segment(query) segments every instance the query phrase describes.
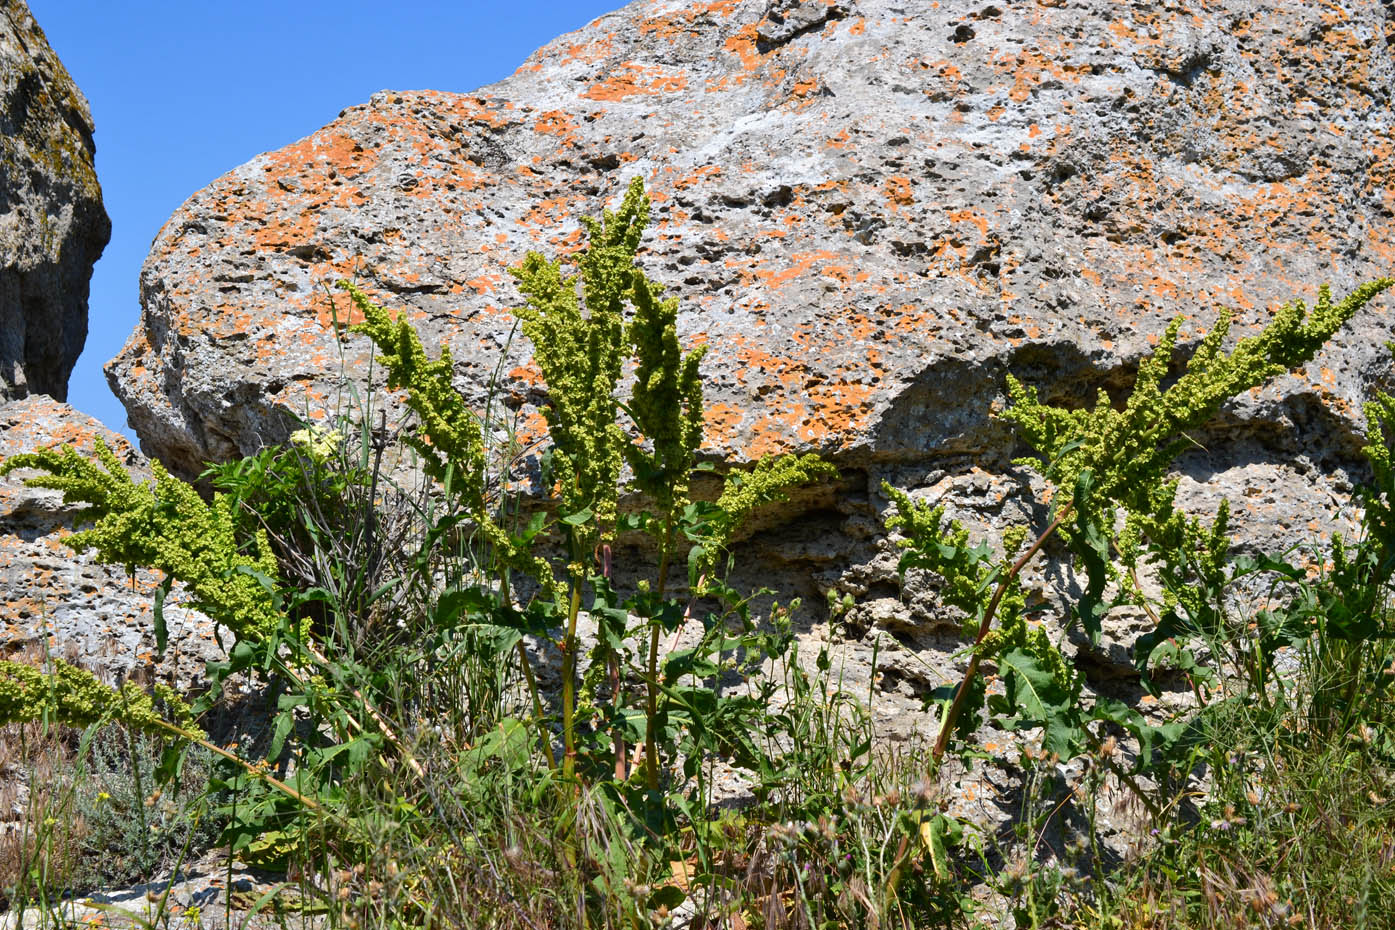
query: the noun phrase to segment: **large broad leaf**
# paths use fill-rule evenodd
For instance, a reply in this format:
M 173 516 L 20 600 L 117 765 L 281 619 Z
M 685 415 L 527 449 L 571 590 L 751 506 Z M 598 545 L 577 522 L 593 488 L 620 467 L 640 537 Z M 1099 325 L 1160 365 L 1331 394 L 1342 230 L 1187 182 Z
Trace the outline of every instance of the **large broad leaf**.
M 278 711 L 275 718 L 272 737 L 265 757 L 270 760 L 279 760 L 286 739 L 295 724 L 294 708 L 305 705 L 307 700 L 303 694 L 291 693 L 283 693 L 278 698 Z
M 536 537 L 545 530 L 547 516 L 545 512 L 539 511 L 532 514 L 526 527 L 517 533 L 515 538 L 522 548 L 528 548 Z
M 461 611 L 466 615 L 468 624 L 472 629 L 486 626 L 503 627 L 521 634 L 544 636 L 561 623 L 561 616 L 556 604 L 551 601 L 531 600 L 525 609 L 520 610 L 509 603 L 502 603 L 494 593 L 474 588 L 443 592 L 436 610 L 437 625 L 448 629 L 457 622 Z
M 562 523 L 572 526 L 580 526 L 592 520 L 594 516 L 592 509 L 588 507 L 577 513 L 564 515 L 560 518 Z
M 446 628 L 454 626 L 463 614 L 486 614 L 494 611 L 497 606 L 497 599 L 492 593 L 477 587 L 458 588 L 450 587 L 440 593 L 432 613 L 432 621 L 437 627 Z
M 1020 649 L 1012 649 L 997 659 L 1006 688 L 1006 701 L 1011 711 L 1017 714 L 1023 726 L 1039 726 L 1043 728 L 1042 748 L 1066 758 L 1073 756 L 1083 734 L 1079 711 L 1070 688 L 1058 680 L 1039 658 Z
M 1161 665 L 1171 673 L 1179 673 L 1185 675 L 1195 685 L 1210 685 L 1215 681 L 1216 675 L 1214 669 L 1200 663 L 1191 649 L 1185 648 L 1174 639 L 1167 639 L 1151 650 L 1151 657 L 1154 665 Z M 1157 695 L 1162 691 L 1151 678 L 1145 677 L 1142 681 L 1152 694 Z
M 942 881 L 948 880 L 951 876 L 949 846 L 958 844 L 962 841 L 963 826 L 960 822 L 941 813 L 920 824 L 919 833 L 923 844 L 929 855 L 936 878 Z
M 510 771 L 524 770 L 531 762 L 535 733 L 526 722 L 515 718 L 503 718 L 494 729 L 481 736 L 473 748 L 462 754 L 460 761 L 462 775 L 469 779 L 477 776 L 487 763 L 496 760 Z
M 997 661 L 1008 688 L 1009 698 L 1014 709 L 1028 719 L 1041 720 L 1050 716 L 1060 708 L 1071 704 L 1071 695 L 1066 686 L 1056 680 L 1049 669 L 1045 668 L 1039 658 L 1020 649 L 1015 648 L 1000 656 Z
M 1163 612 L 1156 627 L 1138 638 L 1133 648 L 1135 668 L 1144 676 L 1146 685 L 1148 682 L 1148 670 L 1155 652 L 1165 643 L 1179 636 L 1186 636 L 1191 630 L 1174 607 Z
M 174 577 L 167 575 L 163 581 L 157 588 L 154 594 L 153 611 L 153 619 L 157 650 L 157 658 L 163 658 L 168 640 L 168 632 L 163 610 L 165 600 L 171 589 Z
M 515 648 L 523 636 L 517 629 L 486 623 L 465 626 L 467 647 L 476 655 L 491 660 L 496 660 Z
M 614 652 L 621 652 L 624 648 L 624 644 L 629 618 L 629 613 L 610 584 L 610 580 L 601 575 L 591 575 L 591 582 L 595 593 L 589 611 L 598 626 L 597 634 L 599 641 Z

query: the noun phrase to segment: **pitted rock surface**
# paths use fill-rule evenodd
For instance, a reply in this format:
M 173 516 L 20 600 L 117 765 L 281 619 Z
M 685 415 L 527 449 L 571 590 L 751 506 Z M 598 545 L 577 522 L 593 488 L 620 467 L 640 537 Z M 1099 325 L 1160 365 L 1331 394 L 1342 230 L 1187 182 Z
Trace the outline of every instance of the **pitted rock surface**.
M 454 353 L 463 390 L 481 404 L 503 352 L 503 399 L 520 410 L 524 432 L 538 430 L 542 383 L 509 311 L 521 301 L 507 271 L 529 249 L 563 254 L 580 244 L 579 216 L 616 203 L 630 177 L 644 177 L 655 206 L 642 265 L 681 299 L 680 334 L 689 346 L 707 342 L 708 456 L 735 465 L 778 451 L 820 451 L 842 465 L 853 489 L 761 540 L 760 573 L 795 566 L 808 596 L 834 585 L 873 600 L 902 594 L 878 524 L 881 480 L 945 495 L 971 523 L 996 523 L 1021 510 L 1025 486 L 1010 431 L 989 413 L 1011 371 L 1057 402 L 1090 402 L 1101 386 L 1123 398 L 1136 368 L 1173 316 L 1184 315 L 1183 344 L 1193 346 L 1223 305 L 1236 311 L 1236 336 L 1256 331 L 1279 305 L 1330 282 L 1337 294 L 1395 269 L 1395 125 L 1391 110 L 1395 10 L 1377 0 L 1300 4 L 1267 0 L 900 3 L 896 0 L 640 0 L 540 49 L 510 78 L 472 93 L 382 92 L 309 137 L 236 168 L 184 203 L 159 234 L 141 275 L 142 324 L 107 370 L 146 451 L 187 474 L 285 436 L 292 415 L 319 415 L 344 395 L 342 376 L 363 386 L 370 358 L 363 338 L 335 339 L 335 322 L 349 319 L 347 300 L 325 286 L 348 276 Z M 1236 531 L 1255 544 L 1291 543 L 1345 522 L 1331 513 L 1360 475 L 1361 401 L 1389 376 L 1390 296 L 1381 297 L 1311 365 L 1233 403 L 1180 464 L 1189 503 L 1237 500 Z
M 170 640 L 164 659 L 158 660 L 153 630 L 153 597 L 160 580 L 159 573 L 140 569 L 132 576 L 122 567 L 99 563 L 92 552 L 76 553 L 64 543 L 79 505 L 64 505 L 60 491 L 25 487 L 24 479 L 41 473 L 21 468 L 0 479 L 0 650 L 6 656 L 50 653 L 81 664 L 114 682 L 134 672 L 167 680 L 184 689 L 203 678 L 203 662 L 224 657 L 215 640 L 213 622 L 200 613 L 179 605 L 183 592 L 177 585 L 164 609 Z M 94 455 L 98 436 L 108 445 L 137 481 L 151 477 L 146 459 L 123 438 L 92 419 L 51 398 L 37 395 L 0 405 L 0 461 L 16 454 L 67 445 L 90 457 Z
M 110 239 L 110 223 L 103 206 L 94 166 L 93 123 L 87 102 L 53 51 L 23 0 L 0 0 L 0 401 L 39 392 L 65 400 L 69 375 L 83 347 L 87 332 L 89 283 L 92 268 Z
M 64 899 L 47 908 L 34 907 L 22 912 L 9 911 L 0 915 L 0 930 L 41 930 L 51 926 L 121 928 L 144 928 L 152 926 L 178 926 L 191 930 L 211 930 L 236 926 L 251 930 L 268 930 L 285 926 L 285 918 L 261 900 L 265 896 L 275 897 L 279 904 L 296 908 L 305 903 L 298 888 L 274 881 L 275 876 L 208 853 L 197 861 L 141 884 Z M 324 917 L 302 913 L 297 924 L 309 930 L 318 930 L 326 924 Z

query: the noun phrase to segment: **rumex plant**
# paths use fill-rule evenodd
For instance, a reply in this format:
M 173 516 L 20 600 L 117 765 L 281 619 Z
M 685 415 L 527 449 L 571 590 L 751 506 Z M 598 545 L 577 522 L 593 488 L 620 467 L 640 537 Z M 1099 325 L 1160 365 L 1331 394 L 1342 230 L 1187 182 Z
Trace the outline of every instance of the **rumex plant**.
M 1182 721 L 1156 722 L 1115 699 L 1087 699 L 1083 675 L 1056 645 L 1022 585 L 1022 571 L 1051 544 L 1065 546 L 1085 583 L 1064 614 L 1094 641 L 1115 606 L 1141 608 L 1154 623 L 1135 656 L 1144 676 L 1163 658 L 1202 683 L 1232 626 L 1227 593 L 1251 575 L 1268 579 L 1270 598 L 1257 617 L 1247 683 L 1262 703 L 1277 688 L 1271 664 L 1282 645 L 1303 650 L 1318 682 L 1304 707 L 1307 732 L 1341 731 L 1391 687 L 1389 601 L 1395 534 L 1390 435 L 1395 403 L 1382 394 L 1367 409 L 1374 484 L 1363 492 L 1365 536 L 1335 543 L 1321 572 L 1271 557 L 1246 561 L 1231 555 L 1225 504 L 1210 522 L 1181 512 L 1168 468 L 1225 400 L 1307 361 L 1344 321 L 1392 282 L 1378 280 L 1335 302 L 1324 288 L 1315 307 L 1286 305 L 1263 331 L 1226 349 L 1229 319 L 1223 316 L 1185 364 L 1174 364 L 1180 324 L 1170 326 L 1124 402 L 1077 410 L 1043 404 L 1033 389 L 1009 377 L 1003 412 L 1036 454 L 1020 461 L 1044 477 L 1044 525 L 1008 527 L 993 546 L 913 496 L 888 487 L 903 569 L 938 574 L 942 600 L 963 613 L 968 671 L 939 694 L 939 730 L 926 778 L 918 761 L 866 798 L 858 785 L 875 781 L 874 715 L 834 683 L 828 649 L 819 650 L 814 677 L 799 662 L 789 604 L 753 618 L 755 598 L 726 586 L 729 552 L 748 517 L 802 483 L 836 480 L 837 469 L 813 456 L 770 457 L 726 475 L 714 500 L 693 492 L 703 437 L 702 345 L 686 353 L 678 336 L 678 303 L 639 268 L 649 204 L 637 180 L 614 212 L 581 221 L 587 236 L 573 269 L 533 252 L 513 271 L 525 303 L 515 311 L 546 385 L 544 453 L 524 466 L 493 447 L 493 415 L 473 409 L 453 386 L 454 364 L 446 348 L 433 360 L 410 325 L 343 282 L 364 321 L 344 333 L 366 337 L 410 414 L 398 428 L 426 480 L 392 531 L 383 504 L 396 493 L 379 468 L 389 433 L 371 419 L 297 431 L 286 445 L 207 470 L 211 500 L 155 465 L 152 483 L 134 483 L 104 445 L 92 462 L 67 449 L 14 457 L 0 468 L 38 467 L 92 525 L 66 539 L 110 562 L 161 569 L 155 636 L 164 648 L 163 599 L 174 583 L 234 637 L 228 660 L 208 667 L 215 688 L 189 708 L 165 688 L 151 698 L 129 683 L 116 690 L 57 660 L 46 671 L 0 662 L 0 720 L 52 719 L 83 726 L 119 715 L 131 729 L 199 743 L 238 766 L 215 784 L 237 798 L 227 839 L 242 857 L 271 865 L 311 848 L 369 857 L 386 830 L 454 880 L 491 851 L 469 815 L 504 796 L 549 825 L 547 857 L 580 875 L 581 914 L 615 898 L 625 926 L 644 926 L 685 896 L 668 871 L 690 857 L 716 890 L 741 854 L 711 849 L 726 829 L 770 830 L 739 867 L 761 890 L 771 925 L 789 897 L 811 927 L 819 914 L 876 916 L 970 901 L 947 886 L 966 878 L 951 852 L 974 832 L 948 814 L 934 776 L 953 745 L 968 759 L 984 712 L 1013 728 L 1041 728 L 1042 760 L 1086 753 L 1125 783 L 1184 741 Z M 275 708 L 264 753 L 244 760 L 207 741 L 193 723 L 235 671 L 267 681 Z M 724 826 L 710 818 L 703 766 L 720 756 L 750 770 L 759 807 Z M 404 921 L 430 923 L 432 895 L 413 878 L 401 880 Z M 560 657 L 560 682 L 549 692 L 533 663 L 544 653 Z M 1128 733 L 1139 747 L 1136 766 L 1125 771 L 1115 736 Z M 528 691 L 504 701 L 506 658 Z M 450 802 L 468 809 L 443 828 Z M 584 616 L 596 634 L 583 655 Z M 364 876 L 345 869 L 341 892 Z
M 1311 312 L 1301 300 L 1284 305 L 1260 334 L 1240 339 L 1229 352 L 1224 350 L 1230 319 L 1224 313 L 1171 383 L 1166 385 L 1182 320 L 1175 320 L 1140 368 L 1130 398 L 1117 410 L 1103 391 L 1091 408 L 1071 409 L 1041 403 L 1035 389 L 1008 377 L 1008 405 L 1002 414 L 1037 453 L 1018 462 L 1037 470 L 1046 481 L 1047 524 L 1042 529 L 1014 525 L 1002 534 L 1002 556 L 996 559 L 987 541 L 972 545 L 967 529 L 945 517 L 945 507 L 928 507 L 895 488 L 885 487 L 896 508 L 886 525 L 903 533 L 901 569 L 926 568 L 943 578 L 942 598 L 965 613 L 965 634 L 971 641 L 968 666 L 959 684 L 940 693 L 941 719 L 933 756 L 937 764 L 955 737 L 971 738 L 985 709 L 1014 726 L 1043 728 L 1043 749 L 1067 758 L 1100 741 L 1088 725 L 1097 720 L 1124 728 L 1140 741 L 1143 762 L 1152 761 L 1154 750 L 1181 736 L 1180 725 L 1153 726 L 1137 711 L 1109 698 L 1085 706 L 1081 677 L 1048 638 L 1044 628 L 1028 620 L 1021 571 L 1054 535 L 1064 542 L 1085 579 L 1084 591 L 1069 607 L 1069 618 L 1097 643 L 1106 612 L 1122 604 L 1140 605 L 1155 618 L 1155 634 L 1142 640 L 1144 666 L 1157 640 L 1225 607 L 1214 597 L 1223 587 L 1230 540 L 1227 535 L 1228 505 L 1223 501 L 1212 523 L 1187 515 L 1176 506 L 1177 481 L 1167 476 L 1173 459 L 1192 444 L 1187 432 L 1205 425 L 1228 399 L 1307 362 L 1356 311 L 1395 282 L 1383 279 L 1362 286 L 1338 302 L 1324 286 Z M 1153 570 L 1165 583 L 1161 605 L 1150 604 L 1139 583 L 1139 570 Z M 982 664 L 996 664 L 1006 691 L 989 699 Z
M 79 728 L 107 722 L 119 722 L 133 731 L 168 737 L 182 729 L 192 738 L 202 738 L 203 734 L 194 724 L 192 709 L 170 687 L 157 683 L 152 696 L 129 680 L 117 688 L 104 684 L 91 672 L 51 656 L 46 670 L 14 661 L 0 661 L 0 724 L 46 721 Z
M 239 538 L 231 500 L 216 494 L 210 504 L 203 501 L 193 487 L 169 474 L 158 462 L 152 463 L 153 481 L 136 484 L 100 437 L 96 442 L 96 462 L 67 447 L 13 456 L 0 463 L 0 475 L 21 468 L 40 469 L 48 473 L 27 480 L 28 485 L 62 490 L 65 502 L 85 505 L 74 517 L 76 523 L 93 522 L 93 527 L 70 534 L 64 542 L 76 551 L 95 550 L 100 561 L 123 565 L 131 572 L 138 566 L 159 569 L 167 578 L 156 597 L 155 628 L 158 648 L 163 651 L 167 637 L 160 608 L 174 578 L 184 582 L 192 596 L 191 605 L 245 639 L 259 639 L 275 628 L 281 616 L 266 582 L 277 574 L 275 557 L 263 532 L 254 532 L 247 547 Z
M 836 469 L 814 456 L 771 457 L 730 478 L 716 502 L 692 501 L 689 489 L 703 435 L 701 365 L 704 347 L 683 353 L 677 334 L 677 303 L 639 269 L 635 259 L 650 207 L 638 180 L 629 187 L 618 211 L 582 220 L 589 238 L 569 276 L 557 262 L 531 252 L 514 271 L 527 304 L 516 311 L 547 386 L 548 478 L 555 494 L 553 522 L 539 513 L 520 531 L 506 528 L 502 515 L 515 510 L 486 492 L 485 459 L 478 420 L 451 386 L 450 356 L 430 363 L 414 332 L 401 319 L 395 323 L 358 288 L 344 284 L 366 321 L 358 328 L 378 345 L 390 388 L 404 388 L 419 425 L 408 441 L 421 452 L 432 476 L 454 488 L 492 552 L 500 593 L 491 621 L 527 633 L 552 635 L 562 658 L 560 706 L 563 781 L 606 773 L 622 784 L 640 771 L 650 810 L 662 802 L 662 747 L 675 751 L 673 714 L 687 722 L 687 732 L 735 741 L 742 727 L 679 683 L 685 677 L 712 678 L 719 669 L 707 653 L 732 653 L 771 639 L 730 639 L 721 613 L 700 618 L 704 631 L 697 649 L 662 657 L 660 637 L 691 620 L 695 594 L 732 595 L 716 582 L 722 555 L 749 512 L 781 499 L 787 487 L 836 477 Z M 616 593 L 611 562 L 621 529 L 646 533 L 656 542 L 657 562 L 626 599 Z M 584 604 L 598 627 L 589 672 L 581 676 L 578 622 Z M 673 564 L 686 548 L 688 555 L 688 595 L 673 597 Z M 520 587 L 512 575 L 523 575 L 538 592 L 530 604 L 515 605 L 508 593 Z M 560 537 L 564 557 L 554 565 L 538 546 L 552 532 Z M 631 713 L 629 679 L 643 683 L 640 714 Z M 643 501 L 640 511 L 620 513 L 620 501 L 630 495 Z M 517 650 L 527 680 L 536 678 L 521 640 Z M 748 695 L 719 705 L 756 712 Z M 551 761 L 550 734 L 540 718 L 542 748 Z M 633 763 L 628 746 L 644 744 L 641 763 Z M 727 737 L 707 726 L 723 719 Z M 582 750 L 583 729 L 592 737 L 590 748 Z M 735 597 L 736 614 L 744 616 L 745 604 Z M 699 739 L 694 750 L 714 746 Z

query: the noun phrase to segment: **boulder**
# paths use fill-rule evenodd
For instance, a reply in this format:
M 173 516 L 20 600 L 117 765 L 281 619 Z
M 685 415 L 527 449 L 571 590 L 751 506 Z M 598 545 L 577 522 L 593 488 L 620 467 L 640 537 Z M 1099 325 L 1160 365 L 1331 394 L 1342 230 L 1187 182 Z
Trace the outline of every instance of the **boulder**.
M 23 0 L 0 0 L 0 401 L 39 393 L 66 400 L 68 378 L 86 340 L 91 269 L 109 241 L 111 228 L 94 168 L 93 123 L 87 101 L 51 48 Z
M 239 166 L 190 198 L 162 228 L 141 273 L 142 322 L 106 372 L 147 452 L 187 475 L 285 436 L 297 417 L 320 416 L 367 387 L 370 354 L 362 337 L 338 338 L 350 306 L 331 284 L 347 276 L 454 354 L 462 390 L 482 405 L 491 390 L 536 432 L 543 386 L 509 310 L 521 302 L 508 271 L 530 249 L 566 254 L 581 242 L 578 218 L 617 201 L 631 177 L 644 178 L 655 204 L 642 265 L 681 299 L 680 334 L 689 346 L 706 342 L 707 456 L 733 467 L 779 451 L 820 451 L 845 469 L 842 494 L 823 495 L 756 540 L 760 578 L 783 571 L 806 597 L 836 587 L 880 604 L 903 595 L 880 526 L 882 480 L 944 496 L 977 525 L 996 523 L 1028 506 L 1011 431 L 990 414 L 1012 372 L 1056 402 L 1091 402 L 1100 387 L 1120 399 L 1167 322 L 1181 314 L 1186 348 L 1231 307 L 1239 335 L 1258 329 L 1281 303 L 1330 283 L 1338 294 L 1395 269 L 1394 13 L 1374 0 L 1331 6 L 1250 0 L 1187 4 L 1161 0 L 903 3 L 898 0 L 640 0 L 540 49 L 506 80 L 471 93 L 381 92 L 308 137 Z M 1235 499 L 1240 539 L 1269 546 L 1325 530 L 1361 470 L 1362 400 L 1389 377 L 1390 296 L 1375 302 L 1309 366 L 1234 402 L 1179 466 L 1191 502 Z M 934 607 L 910 597 L 899 618 L 873 621 L 905 636 L 933 626 Z
M 0 478 L 0 657 L 54 654 L 87 667 L 113 682 L 135 672 L 167 680 L 184 689 L 202 680 L 205 661 L 223 658 L 212 620 L 178 603 L 184 597 L 178 585 L 164 609 L 170 640 L 164 658 L 156 655 L 152 606 L 161 575 L 141 568 L 131 575 L 123 567 L 99 563 L 92 552 L 77 554 L 65 544 L 79 506 L 65 504 L 59 491 L 26 487 L 24 481 L 41 473 L 21 468 Z M 148 461 L 123 438 L 91 418 L 47 396 L 35 395 L 0 404 L 0 458 L 66 445 L 92 457 L 101 438 L 137 480 L 150 478 Z

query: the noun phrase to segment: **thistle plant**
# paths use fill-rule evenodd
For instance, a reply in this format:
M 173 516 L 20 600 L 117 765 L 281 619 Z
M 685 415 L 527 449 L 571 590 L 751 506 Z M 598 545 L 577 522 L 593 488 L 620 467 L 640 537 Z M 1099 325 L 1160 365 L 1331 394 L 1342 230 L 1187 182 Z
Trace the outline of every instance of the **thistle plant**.
M 995 559 L 987 542 L 971 545 L 968 532 L 941 509 L 918 504 L 907 493 L 886 487 L 896 509 L 886 523 L 903 531 L 901 569 L 926 568 L 943 577 L 943 598 L 966 614 L 965 632 L 972 640 L 968 667 L 958 686 L 941 696 L 942 717 L 933 757 L 938 764 L 953 737 L 971 735 L 985 706 L 1017 726 L 1042 726 L 1044 748 L 1067 757 L 1095 738 L 1086 724 L 1097 718 L 1122 726 L 1141 740 L 1147 758 L 1153 747 L 1177 736 L 1180 729 L 1154 727 L 1118 702 L 1101 700 L 1088 713 L 1080 698 L 1081 680 L 1041 629 L 1027 622 L 1020 573 L 1052 535 L 1060 534 L 1086 579 L 1085 590 L 1070 608 L 1070 621 L 1080 623 L 1092 642 L 1099 640 L 1103 615 L 1118 604 L 1148 605 L 1136 577 L 1140 565 L 1151 565 L 1166 582 L 1159 627 L 1171 627 L 1216 606 L 1203 603 L 1221 587 L 1229 545 L 1225 502 L 1212 522 L 1186 515 L 1175 504 L 1177 481 L 1167 478 L 1174 457 L 1193 444 L 1187 433 L 1204 425 L 1228 399 L 1307 362 L 1357 310 L 1395 282 L 1383 279 L 1362 286 L 1336 303 L 1325 286 L 1311 312 L 1300 299 L 1283 306 L 1259 335 L 1240 339 L 1228 353 L 1224 349 L 1231 319 L 1226 313 L 1203 339 L 1175 382 L 1165 388 L 1182 320 L 1173 320 L 1151 357 L 1141 363 L 1133 391 L 1122 410 L 1116 410 L 1102 391 L 1092 409 L 1069 409 L 1041 403 L 1034 388 L 1008 377 L 1008 407 L 1000 416 L 1015 425 L 1038 455 L 1018 461 L 1038 471 L 1047 481 L 1048 523 L 1022 551 L 1031 530 L 1017 525 L 1002 534 L 1003 557 Z M 985 661 L 998 664 L 1007 694 L 989 702 L 979 670 Z M 1144 637 L 1144 650 L 1157 640 Z

